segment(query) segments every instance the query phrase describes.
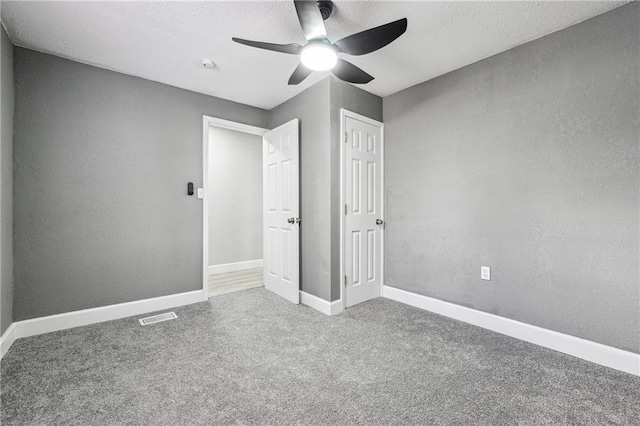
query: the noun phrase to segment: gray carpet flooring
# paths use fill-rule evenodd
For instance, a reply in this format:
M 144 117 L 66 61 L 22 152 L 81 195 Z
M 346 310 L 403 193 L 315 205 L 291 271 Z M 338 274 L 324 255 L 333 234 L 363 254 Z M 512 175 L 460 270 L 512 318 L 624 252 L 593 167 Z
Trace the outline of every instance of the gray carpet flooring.
M 175 309 L 179 319 L 143 327 L 130 318 L 18 340 L 1 362 L 1 425 L 103 425 L 298 424 L 305 425 L 338 424 L 536 425 L 545 424 L 640 424 L 640 378 L 603 367 L 385 299 L 377 299 L 354 307 L 339 316 L 328 317 L 305 306 L 295 306 L 261 288 L 215 297 L 206 302 Z

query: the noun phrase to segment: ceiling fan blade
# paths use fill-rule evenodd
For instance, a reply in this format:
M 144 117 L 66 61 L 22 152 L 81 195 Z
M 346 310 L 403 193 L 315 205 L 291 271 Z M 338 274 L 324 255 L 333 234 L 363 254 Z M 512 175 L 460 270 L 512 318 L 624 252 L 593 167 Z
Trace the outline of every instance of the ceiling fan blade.
M 294 0 L 294 3 L 299 21 L 303 31 L 304 35 L 307 40 L 324 39 L 327 35 L 322 15 L 317 5 L 315 0 Z
M 288 85 L 296 85 L 300 83 L 308 77 L 312 72 L 312 70 L 306 67 L 301 63 L 300 63 L 294 71 L 291 76 L 288 82 Z
M 339 59 L 335 67 L 331 70 L 334 75 L 340 79 L 344 81 L 356 84 L 365 84 L 373 80 L 375 78 L 361 69 L 354 65 L 344 60 Z
M 348 36 L 334 43 L 340 52 L 355 56 L 370 53 L 379 49 L 389 44 L 403 34 L 407 28 L 407 19 L 404 18 L 399 20 Z
M 262 49 L 274 51 L 288 54 L 292 54 L 296 55 L 301 52 L 302 46 L 294 43 L 290 44 L 278 44 L 263 42 L 247 40 L 234 37 L 231 39 L 235 42 L 245 45 Z

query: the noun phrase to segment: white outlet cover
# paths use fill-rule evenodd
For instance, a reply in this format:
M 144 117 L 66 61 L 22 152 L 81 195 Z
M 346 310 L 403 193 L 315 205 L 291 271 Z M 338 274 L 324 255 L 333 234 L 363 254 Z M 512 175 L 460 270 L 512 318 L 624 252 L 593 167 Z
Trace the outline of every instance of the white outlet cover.
M 490 267 L 485 266 L 481 266 L 481 279 L 484 280 L 490 280 L 491 278 L 491 276 Z

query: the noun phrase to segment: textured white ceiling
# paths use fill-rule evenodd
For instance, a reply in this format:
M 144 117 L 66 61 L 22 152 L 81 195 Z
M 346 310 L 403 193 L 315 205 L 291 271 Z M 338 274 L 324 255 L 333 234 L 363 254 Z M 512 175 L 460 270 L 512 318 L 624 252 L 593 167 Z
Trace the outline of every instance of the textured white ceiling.
M 265 51 L 233 43 L 231 36 L 278 43 L 304 42 L 292 1 L 126 2 L 53 2 L 6 1 L 2 0 L 2 19 L 13 42 L 17 45 L 182 88 L 269 109 L 290 98 L 322 78 L 326 73 L 315 73 L 298 87 L 287 86 L 287 80 L 299 61 L 295 56 Z M 358 57 L 344 57 L 374 76 L 376 80 L 360 87 L 380 96 L 385 96 L 613 9 L 627 2 L 601 1 L 441 2 L 419 1 L 338 1 L 326 25 L 330 40 L 335 41 L 347 35 L 404 17 L 408 18 L 408 32 L 390 45 L 369 55 Z M 212 71 L 199 66 L 202 58 L 211 58 L 218 65 Z

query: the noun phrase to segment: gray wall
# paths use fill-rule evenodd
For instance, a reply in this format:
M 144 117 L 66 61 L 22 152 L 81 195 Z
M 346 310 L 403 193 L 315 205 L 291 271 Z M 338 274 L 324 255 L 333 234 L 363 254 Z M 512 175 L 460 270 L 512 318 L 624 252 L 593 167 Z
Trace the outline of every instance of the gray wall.
M 631 351 L 639 352 L 640 295 L 639 258 L 640 176 L 639 3 L 632 4 L 383 99 L 386 134 L 386 281 L 389 285 Z M 480 281 L 480 265 L 492 267 L 492 281 Z
M 325 78 L 298 95 L 271 110 L 269 114 L 269 128 L 272 129 L 295 118 L 300 119 L 300 192 L 301 242 L 300 246 L 301 258 L 301 290 L 326 300 L 331 300 L 331 193 L 330 106 L 329 102 L 330 90 L 330 80 Z
M 14 156 L 14 244 L 15 256 L 14 319 L 18 320 L 200 289 L 202 285 L 202 207 L 200 199 L 186 194 L 186 183 L 192 181 L 197 187 L 202 185 L 202 118 L 204 114 L 262 127 L 268 125 L 266 111 L 136 78 L 16 47 L 14 56 L 16 92 Z
M 342 281 L 340 274 L 340 219 L 343 211 L 340 201 L 340 170 L 341 166 L 340 151 L 340 144 L 343 139 L 340 133 L 341 122 L 340 111 L 345 109 L 378 121 L 383 121 L 383 103 L 382 98 L 365 91 L 358 87 L 331 76 L 330 93 L 331 165 L 331 266 L 332 273 L 331 286 L 331 301 L 340 299 L 340 288 Z
M 13 154 L 13 125 L 14 103 L 13 56 L 13 46 L 3 28 L 0 24 L 1 49 L 0 54 L 0 101 L 1 105 L 0 136 L 1 140 L 0 149 L 0 256 L 0 335 L 12 324 L 13 312 L 13 245 L 12 238 L 13 228 L 12 216 L 13 172 L 12 162 Z
M 215 265 L 254 260 L 263 258 L 263 220 L 262 203 L 263 199 L 262 150 L 262 136 L 254 135 L 222 128 L 212 127 L 210 131 L 209 156 L 209 265 Z

